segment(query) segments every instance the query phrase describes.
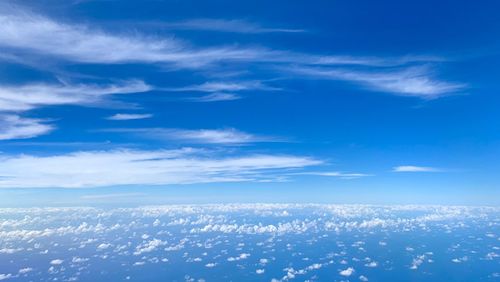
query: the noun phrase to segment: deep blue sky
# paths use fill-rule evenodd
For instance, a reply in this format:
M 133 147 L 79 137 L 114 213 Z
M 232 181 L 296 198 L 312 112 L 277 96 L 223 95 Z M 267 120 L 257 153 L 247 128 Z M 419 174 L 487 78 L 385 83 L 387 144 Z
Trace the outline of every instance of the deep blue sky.
M 105 203 L 222 202 L 254 201 L 396 203 L 499 204 L 500 110 L 498 97 L 500 6 L 496 1 L 484 1 L 479 4 L 468 1 L 421 1 L 410 3 L 398 1 L 247 1 L 82 1 L 28 1 L 3 3 L 0 9 L 0 205 L 19 206 Z

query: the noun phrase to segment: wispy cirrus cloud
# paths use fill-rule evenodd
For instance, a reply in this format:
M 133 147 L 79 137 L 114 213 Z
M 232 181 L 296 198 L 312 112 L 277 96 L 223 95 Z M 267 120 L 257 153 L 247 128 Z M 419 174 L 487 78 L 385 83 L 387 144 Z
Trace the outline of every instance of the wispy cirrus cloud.
M 309 172 L 304 172 L 294 173 L 290 175 L 305 175 L 318 176 L 333 177 L 337 177 L 343 179 L 354 179 L 363 177 L 374 176 L 373 174 L 359 173 L 350 173 L 335 171 L 307 171 Z
M 37 136 L 46 134 L 50 132 L 56 128 L 53 125 L 47 124 L 46 121 L 40 119 L 26 118 L 21 117 L 17 115 L 11 114 L 0 114 L 0 140 L 23 139 L 31 138 Z
M 152 118 L 153 116 L 153 114 L 133 114 L 119 113 L 108 117 L 105 119 L 112 120 L 120 121 L 127 120 L 132 120 L 145 119 Z
M 380 68 L 360 71 L 351 69 L 331 68 L 297 67 L 289 69 L 291 72 L 311 78 L 316 78 L 332 80 L 337 80 L 358 83 L 372 90 L 388 92 L 396 95 L 416 97 L 429 100 L 452 94 L 465 88 L 466 84 L 441 81 L 432 77 L 432 71 L 425 67 L 413 67 L 394 69 L 390 69 Z
M 153 89 L 142 81 L 133 80 L 124 82 L 117 84 L 99 85 L 93 84 L 46 84 L 36 83 L 21 85 L 0 85 L 0 140 L 19 139 L 31 138 L 46 134 L 54 130 L 56 126 L 49 124 L 46 120 L 30 118 L 22 118 L 20 114 L 37 108 L 49 106 L 72 105 L 77 105 L 90 106 L 104 103 L 111 95 L 145 92 Z
M 0 85 L 0 112 L 18 112 L 27 111 L 36 108 L 46 106 L 69 105 L 90 105 L 102 102 L 104 98 L 118 94 L 124 94 L 146 92 L 152 90 L 152 87 L 139 80 L 132 80 L 114 84 L 101 85 L 97 84 L 48 84 L 34 83 L 22 85 Z
M 438 172 L 442 171 L 441 169 L 433 167 L 418 166 L 408 165 L 401 165 L 403 166 L 398 166 L 394 167 L 392 171 L 395 172 Z
M 214 93 L 199 97 L 191 97 L 187 99 L 194 102 L 212 102 L 227 101 L 231 101 L 241 99 L 242 97 L 235 94 L 229 93 L 223 93 L 218 92 Z
M 5 53 L 4 57 L 10 57 L 14 54 L 48 56 L 70 61 L 82 63 L 118 64 L 125 63 L 164 63 L 186 68 L 197 68 L 221 62 L 266 63 L 275 63 L 309 65 L 320 65 L 393 66 L 415 63 L 441 61 L 441 58 L 429 56 L 408 56 L 392 58 L 371 57 L 306 54 L 281 50 L 275 50 L 263 47 L 222 46 L 210 47 L 195 47 L 187 42 L 170 37 L 150 36 L 138 33 L 116 32 L 110 32 L 97 28 L 81 24 L 60 22 L 39 14 L 35 14 L 20 7 L 8 7 L 3 4 L 0 14 L 0 46 Z M 239 24 L 242 30 L 266 31 L 279 30 L 284 31 L 287 29 L 264 29 L 253 26 L 242 27 L 244 22 L 236 20 L 231 22 L 232 26 L 223 21 L 211 21 L 212 25 L 206 24 L 199 20 L 186 21 L 183 25 L 219 29 L 225 26 L 229 31 Z M 13 57 L 19 59 L 20 55 Z
M 136 134 L 142 137 L 152 138 L 160 140 L 171 141 L 180 141 L 193 144 L 209 144 L 234 145 L 250 143 L 265 142 L 284 142 L 285 140 L 281 138 L 270 136 L 261 136 L 248 133 L 233 128 L 221 129 L 189 129 L 167 128 L 116 128 L 112 129 L 105 129 L 101 131 Z
M 273 91 L 281 90 L 280 88 L 274 87 L 267 85 L 260 81 L 231 81 L 227 82 L 225 81 L 223 82 L 207 82 L 200 84 L 174 88 L 164 88 L 161 90 L 170 91 L 186 91 L 209 92 L 236 91 L 258 90 Z
M 243 20 L 235 19 L 230 20 L 224 19 L 219 19 L 201 18 L 199 19 L 190 19 L 178 22 L 164 23 L 158 23 L 157 25 L 165 28 L 187 30 L 193 30 L 210 31 L 221 32 L 244 33 L 250 34 L 265 33 L 300 33 L 306 31 L 303 29 L 278 28 L 264 27 L 259 24 Z
M 48 156 L 38 156 L 28 155 L 10 156 L 0 155 L 0 188 L 30 187 L 34 188 L 57 187 L 71 188 L 112 186 L 121 185 L 157 185 L 228 182 L 258 181 L 264 179 L 272 179 L 273 175 L 267 175 L 268 171 L 296 169 L 322 164 L 321 160 L 298 156 L 272 155 L 255 155 L 224 157 L 210 156 L 205 153 L 201 154 L 196 150 L 190 148 L 177 150 L 139 151 L 125 150 L 76 152 L 67 154 Z

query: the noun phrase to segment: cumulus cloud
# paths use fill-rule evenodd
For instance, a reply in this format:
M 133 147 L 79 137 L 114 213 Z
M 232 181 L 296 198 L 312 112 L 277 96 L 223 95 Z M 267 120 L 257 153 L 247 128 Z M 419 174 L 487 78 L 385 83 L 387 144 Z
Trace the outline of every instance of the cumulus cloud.
M 176 150 L 144 151 L 123 150 L 78 152 L 66 154 L 49 156 L 40 156 L 26 155 L 12 156 L 0 155 L 0 187 L 91 187 L 121 185 L 155 185 L 244 181 L 257 181 L 266 175 L 266 171 L 271 170 L 298 168 L 321 164 L 321 161 L 307 157 L 276 155 L 258 155 L 223 157 L 200 155 L 198 151 L 191 149 Z
M 346 269 L 339 272 L 340 275 L 348 277 L 352 275 L 355 271 L 354 268 L 350 267 Z
M 398 166 L 394 167 L 392 171 L 395 172 L 439 172 L 440 170 L 440 169 L 432 167 L 417 166 L 409 165 L 404 165 L 402 166 Z

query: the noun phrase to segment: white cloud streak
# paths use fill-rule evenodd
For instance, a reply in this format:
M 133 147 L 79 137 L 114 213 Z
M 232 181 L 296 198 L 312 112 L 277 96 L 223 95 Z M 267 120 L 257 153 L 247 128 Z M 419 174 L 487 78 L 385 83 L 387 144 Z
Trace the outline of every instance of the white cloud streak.
M 35 137 L 41 135 L 46 134 L 54 130 L 54 126 L 45 123 L 45 121 L 39 119 L 25 118 L 21 117 L 17 115 L 0 115 L 0 140 L 25 139 Z
M 105 97 L 117 94 L 124 94 L 146 92 L 152 90 L 152 87 L 139 80 L 131 80 L 115 84 L 102 85 L 92 84 L 30 84 L 14 86 L 4 85 L 0 85 L 0 112 L 6 112 L 25 111 L 44 106 L 71 105 L 89 105 L 102 102 Z
M 249 34 L 268 33 L 295 33 L 306 32 L 302 29 L 274 28 L 264 27 L 258 24 L 242 20 L 212 19 L 202 18 L 200 19 L 192 19 L 178 22 L 166 23 L 161 23 L 159 26 L 172 29 L 189 30 L 214 31 L 219 32 L 245 33 Z
M 388 92 L 402 96 L 411 96 L 429 100 L 438 98 L 465 89 L 465 84 L 451 83 L 437 80 L 432 78 L 432 73 L 425 67 L 412 67 L 395 70 L 378 69 L 367 71 L 363 71 L 333 68 L 296 67 L 288 70 L 294 73 L 303 75 L 307 77 L 318 78 L 333 80 L 340 80 L 359 83 L 372 90 Z
M 159 185 L 222 182 L 257 181 L 266 175 L 266 171 L 303 168 L 309 166 L 322 164 L 321 161 L 307 157 L 274 155 L 254 155 L 219 158 L 215 157 L 200 156 L 198 151 L 191 149 L 179 150 L 143 151 L 122 150 L 110 151 L 98 151 L 78 152 L 67 154 L 41 157 L 28 155 L 12 156 L 0 156 L 0 188 L 31 187 L 35 188 L 54 187 L 74 188 L 125 185 Z
M 307 175 L 318 176 L 333 177 L 337 177 L 343 179 L 354 179 L 358 178 L 365 177 L 373 176 L 373 174 L 359 173 L 348 173 L 335 171 L 325 172 L 312 171 L 310 172 L 305 172 L 295 173 L 292 175 Z
M 108 129 L 103 131 L 112 132 L 117 132 L 139 134 L 144 137 L 152 138 L 162 140 L 170 140 L 204 144 L 239 144 L 261 142 L 284 142 L 284 140 L 276 137 L 266 136 L 257 136 L 249 133 L 243 132 L 233 128 L 223 129 L 187 129 L 165 128 L 135 128 L 131 129 L 125 128 L 118 128 L 116 129 Z
M 393 168 L 393 172 L 437 172 L 441 171 L 440 169 L 432 167 L 415 166 L 409 165 L 405 165 L 401 166 L 397 166 Z
M 151 114 L 131 114 L 119 113 L 106 118 L 109 120 L 115 120 L 117 121 L 130 120 L 147 119 L 153 117 L 153 115 Z

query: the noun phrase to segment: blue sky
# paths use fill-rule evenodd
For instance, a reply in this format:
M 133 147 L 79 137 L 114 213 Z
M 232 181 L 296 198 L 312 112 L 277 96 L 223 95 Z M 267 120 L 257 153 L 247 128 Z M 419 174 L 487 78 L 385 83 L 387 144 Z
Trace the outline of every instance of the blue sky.
M 498 78 L 500 20 L 495 12 L 500 6 L 493 0 L 478 5 L 465 1 L 374 2 L 304 1 L 250 1 L 83 1 L 41 1 L 5 2 L 0 7 L 0 204 L 14 206 L 110 203 L 117 204 L 180 202 L 238 202 L 243 201 L 314 202 L 499 204 L 499 143 Z

